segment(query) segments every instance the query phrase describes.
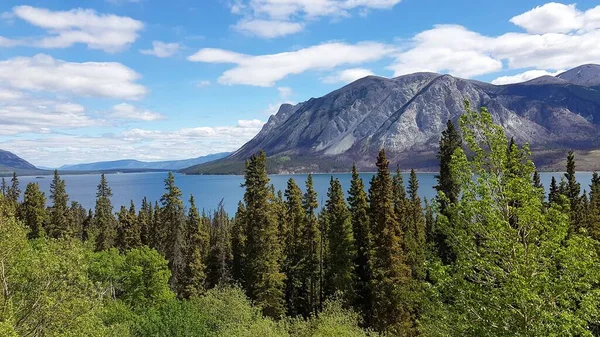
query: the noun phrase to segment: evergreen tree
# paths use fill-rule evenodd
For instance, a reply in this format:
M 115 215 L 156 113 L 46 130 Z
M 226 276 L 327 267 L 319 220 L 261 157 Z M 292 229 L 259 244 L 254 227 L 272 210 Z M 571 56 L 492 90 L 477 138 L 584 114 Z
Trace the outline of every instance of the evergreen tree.
M 113 195 L 104 174 L 102 174 L 101 177 L 100 182 L 97 187 L 95 210 L 93 223 L 94 237 L 90 236 L 90 239 L 95 238 L 96 246 L 96 251 L 102 251 L 114 247 L 117 234 L 117 224 L 113 212 L 113 207 L 110 199 Z
M 28 228 L 29 229 L 28 238 L 33 239 L 40 238 L 45 236 L 44 227 L 48 218 L 46 207 L 46 201 L 45 194 L 39 189 L 39 185 L 36 183 L 29 183 L 26 187 L 24 195 L 24 200 L 19 209 L 19 217 Z
M 221 202 L 213 215 L 212 222 L 210 225 L 210 247 L 208 255 L 207 268 L 207 279 L 208 287 L 223 286 L 231 283 L 232 279 L 231 267 L 232 263 L 231 230 L 231 224 L 228 216 L 223 207 Z M 210 222 L 209 218 L 203 214 L 202 218 L 205 223 Z
M 55 169 L 53 179 L 50 186 L 50 198 L 53 202 L 53 204 L 50 208 L 49 213 L 49 219 L 46 232 L 51 238 L 61 238 L 70 236 L 72 233 L 69 223 L 69 211 L 68 204 L 69 198 L 66 191 L 65 181 L 60 178 L 57 170 Z
M 181 191 L 175 184 L 175 177 L 171 171 L 168 176 L 165 180 L 165 192 L 161 198 L 162 208 L 160 215 L 161 230 L 166 231 L 165 240 L 165 256 L 169 263 L 169 268 L 172 274 L 170 281 L 171 288 L 176 294 L 182 295 L 186 286 L 182 283 L 185 279 L 185 244 L 186 232 L 184 208 L 183 203 L 181 199 L 182 195 Z
M 316 210 L 318 206 L 317 195 L 313 186 L 313 179 L 311 174 L 309 174 L 306 183 L 306 191 L 303 197 L 303 206 L 305 214 L 305 221 L 303 233 L 301 233 L 301 245 L 300 249 L 301 253 L 304 258 L 300 267 L 300 277 L 302 286 L 300 293 L 304 295 L 301 307 L 298 310 L 300 314 L 306 317 L 317 312 L 320 307 L 320 267 L 319 250 L 321 241 L 318 220 L 316 214 Z
M 77 202 L 73 201 L 69 210 L 69 219 L 70 227 L 72 232 L 72 236 L 78 239 L 83 241 L 84 230 L 83 226 L 88 214 L 87 210 L 83 206 Z
M 266 171 L 266 154 L 262 151 L 257 155 L 253 155 L 246 165 L 244 201 L 246 205 L 246 210 L 244 218 L 244 227 L 246 232 L 245 255 L 245 274 L 247 293 L 262 309 L 264 314 L 271 317 L 280 317 L 284 312 L 284 282 L 285 276 L 281 271 L 281 252 L 278 240 L 278 225 L 274 215 L 272 204 L 272 193 Z
M 152 215 L 152 205 L 148 202 L 146 197 L 143 197 L 141 207 L 137 216 L 138 226 L 140 229 L 140 236 L 141 244 L 149 246 L 150 244 L 150 231 Z
M 363 182 L 358 173 L 355 165 L 352 166 L 352 179 L 348 199 L 354 242 L 355 259 L 354 260 L 354 272 L 355 306 L 362 315 L 363 320 L 366 326 L 371 325 L 372 309 L 373 302 L 371 289 L 372 273 L 372 262 L 371 255 L 372 251 L 371 242 L 371 235 L 368 212 L 368 203 Z
M 406 264 L 403 252 L 402 232 L 394 211 L 393 183 L 389 171 L 389 164 L 384 150 L 380 150 L 377 160 L 377 173 L 371 184 L 369 192 L 370 208 L 370 222 L 373 242 L 372 247 L 372 261 L 373 275 L 372 279 L 373 303 L 373 326 L 379 331 L 388 331 L 394 334 L 402 334 L 412 328 L 409 314 L 402 302 L 402 290 L 407 283 L 410 271 Z
M 533 183 L 534 187 L 542 190 L 543 192 L 544 188 L 544 187 L 542 183 L 541 182 L 541 178 L 539 172 L 536 170 L 533 175 Z
M 139 223 L 137 219 L 135 206 L 132 200 L 130 202 L 130 206 L 129 211 L 126 207 L 122 206 L 118 215 L 117 237 L 116 244 L 120 251 L 124 252 L 141 246 L 141 240 Z
M 303 199 L 302 192 L 292 177 L 287 181 L 287 187 L 285 191 L 286 220 L 289 226 L 288 235 L 284 242 L 286 260 L 283 267 L 286 277 L 286 286 L 285 295 L 288 315 L 293 316 L 300 314 L 304 307 L 303 302 L 307 295 L 303 286 L 301 270 L 301 265 L 304 257 L 302 254 L 303 243 L 302 236 L 304 232 L 305 216 L 302 200 Z
M 549 191 L 548 200 L 550 204 L 554 203 L 558 203 L 560 202 L 560 198 L 561 192 L 555 177 L 552 177 Z
M 454 203 L 457 201 L 460 191 L 459 185 L 457 183 L 450 170 L 450 163 L 453 155 L 457 149 L 461 148 L 462 144 L 462 140 L 460 134 L 451 120 L 447 120 L 446 128 L 443 132 L 439 143 L 438 158 L 440 161 L 440 170 L 439 175 L 436 176 L 438 183 L 435 187 L 436 191 L 443 193 L 443 197 L 437 199 L 440 205 L 441 213 L 447 207 L 448 203 Z
M 343 195 L 343 190 L 339 179 L 331 177 L 325 209 L 325 214 L 327 218 L 328 228 L 327 238 L 328 250 L 327 267 L 325 270 L 325 292 L 326 296 L 330 296 L 338 292 L 342 293 L 346 299 L 348 303 L 352 303 L 353 287 L 353 270 L 354 254 L 352 225 L 349 211 Z
M 165 241 L 166 235 L 164 227 L 162 223 L 161 214 L 161 209 L 157 201 L 154 205 L 153 213 L 150 230 L 150 239 L 151 243 L 150 247 L 155 249 L 164 256 L 165 252 Z
M 571 230 L 576 231 L 582 226 L 582 222 L 583 208 L 581 202 L 581 189 L 580 185 L 576 180 L 575 172 L 576 174 L 575 156 L 573 151 L 569 151 L 567 158 L 567 162 L 566 173 L 564 174 L 567 184 L 566 189 L 564 194 L 568 199 L 570 204 L 571 216 Z
M 7 195 L 8 187 L 6 181 L 4 177 L 2 177 L 0 187 L 0 191 L 3 197 L 6 197 Z
M 240 201 L 233 221 L 231 234 L 232 238 L 232 276 L 240 285 L 245 286 L 244 269 L 245 236 L 246 230 L 244 226 L 245 222 L 244 215 L 245 217 L 245 208 L 244 203 Z
M 13 172 L 13 175 L 11 179 L 11 186 L 7 188 L 6 197 L 15 207 L 17 205 L 21 192 L 18 179 L 16 172 Z
M 190 206 L 186 222 L 186 232 L 187 236 L 186 241 L 186 271 L 185 290 L 184 297 L 188 298 L 198 296 L 204 293 L 206 285 L 206 264 L 209 247 L 209 229 L 204 227 L 204 223 L 201 218 L 198 210 L 196 206 L 194 196 L 190 195 Z
M 587 230 L 590 236 L 596 240 L 600 242 L 600 177 L 597 172 L 593 172 L 590 188 L 588 207 L 587 226 Z
M 93 227 L 94 215 L 92 210 L 91 209 L 87 211 L 87 216 L 84 221 L 82 225 L 82 233 L 81 237 L 83 242 L 86 242 L 90 240 L 90 238 L 93 238 Z

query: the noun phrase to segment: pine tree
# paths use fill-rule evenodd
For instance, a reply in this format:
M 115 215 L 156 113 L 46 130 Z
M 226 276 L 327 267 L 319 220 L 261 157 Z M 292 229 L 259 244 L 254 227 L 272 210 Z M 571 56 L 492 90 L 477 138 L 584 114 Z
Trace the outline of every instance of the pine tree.
M 272 204 L 272 192 L 266 170 L 266 154 L 262 151 L 257 155 L 253 155 L 246 165 L 244 202 L 246 206 L 246 210 L 244 218 L 244 224 L 246 241 L 245 246 L 245 274 L 247 293 L 262 309 L 264 314 L 271 317 L 279 317 L 284 314 L 284 282 L 285 276 L 281 271 L 281 252 L 278 240 L 278 225 L 274 215 Z
M 389 170 L 389 164 L 384 150 L 380 150 L 377 160 L 377 174 L 373 180 L 369 192 L 371 233 L 373 234 L 372 259 L 373 276 L 372 281 L 373 299 L 373 325 L 379 331 L 388 331 L 394 334 L 401 334 L 412 328 L 409 314 L 402 302 L 401 290 L 407 283 L 410 271 L 405 262 L 405 257 L 403 253 L 402 231 L 396 217 L 394 210 L 394 204 L 393 185 Z
M 130 207 L 128 210 L 126 207 L 122 206 L 118 215 L 117 237 L 116 244 L 120 251 L 124 252 L 142 246 L 139 223 L 136 214 L 136 210 L 133 201 L 130 201 Z
M 152 215 L 152 205 L 148 202 L 146 197 L 142 198 L 142 203 L 137 217 L 138 225 L 140 229 L 140 236 L 141 244 L 148 246 L 150 245 L 150 231 Z
M 113 195 L 104 174 L 102 174 L 101 177 L 100 182 L 97 187 L 96 199 L 93 226 L 96 245 L 96 251 L 102 251 L 114 247 L 117 234 L 117 224 L 113 212 L 113 207 L 110 199 Z
M 7 188 L 6 197 L 15 207 L 17 205 L 21 192 L 18 179 L 16 172 L 13 172 L 13 175 L 11 179 L 11 186 Z
M 244 216 L 245 216 L 245 205 L 240 201 L 233 221 L 231 234 L 232 238 L 232 276 L 240 285 L 245 286 L 244 282 L 245 280 L 244 276 L 245 246 L 245 236 L 246 230 L 244 226 L 245 222 Z
M 533 175 L 533 183 L 534 187 L 542 190 L 543 192 L 544 188 L 544 187 L 541 181 L 541 177 L 538 171 L 536 170 Z
M 327 239 L 328 248 L 327 267 L 325 270 L 325 296 L 331 296 L 338 292 L 342 293 L 346 299 L 348 303 L 352 303 L 353 289 L 353 270 L 354 254 L 352 225 L 349 211 L 344 198 L 342 186 L 339 179 L 331 177 L 329 190 L 325 208 L 325 215 L 327 219 L 328 226 Z
M 87 210 L 83 206 L 77 202 L 73 201 L 69 210 L 69 222 L 72 233 L 72 236 L 78 239 L 83 241 L 84 230 L 83 226 L 88 214 Z
M 559 203 L 560 201 L 560 196 L 561 192 L 555 177 L 552 177 L 548 196 L 548 201 L 550 204 L 555 203 Z
M 48 218 L 46 207 L 46 201 L 45 194 L 39 189 L 39 185 L 36 183 L 29 183 L 26 187 L 24 195 L 24 202 L 20 205 L 18 213 L 19 217 L 28 228 L 29 229 L 28 238 L 33 239 L 40 238 L 45 236 L 44 227 Z
M 0 191 L 3 197 L 6 197 L 7 195 L 8 187 L 6 181 L 4 177 L 2 177 L 0 187 Z
M 300 241 L 301 245 L 300 249 L 301 253 L 304 258 L 300 267 L 300 277 L 302 286 L 300 293 L 304 296 L 301 307 L 298 310 L 300 314 L 306 317 L 317 312 L 320 307 L 320 267 L 319 250 L 321 241 L 318 220 L 316 214 L 316 210 L 318 206 L 317 194 L 314 190 L 312 174 L 309 174 L 306 181 L 306 191 L 303 197 L 303 206 L 305 214 L 305 221 L 303 230 Z
M 438 200 L 442 214 L 448 203 L 454 203 L 457 201 L 460 191 L 459 185 L 457 183 L 450 170 L 450 163 L 454 152 L 462 146 L 462 140 L 455 126 L 451 120 L 447 120 L 446 128 L 443 132 L 439 143 L 438 158 L 440 161 L 440 170 L 439 175 L 436 176 L 438 183 L 435 188 L 438 192 L 442 192 L 444 197 L 438 199 Z
M 371 235 L 368 212 L 368 203 L 363 182 L 358 173 L 355 165 L 352 166 L 352 179 L 348 199 L 354 242 L 355 259 L 354 260 L 354 272 L 355 306 L 362 315 L 365 325 L 370 326 L 372 319 L 372 306 L 373 302 L 371 289 L 372 273 L 372 258 Z
M 61 238 L 70 236 L 72 232 L 69 226 L 69 213 L 68 202 L 69 198 L 67 194 L 65 182 L 60 177 L 57 170 L 55 170 L 53 179 L 50 186 L 50 198 L 53 202 L 53 204 L 50 208 L 49 215 L 49 219 L 46 231 L 49 237 L 56 238 Z
M 201 218 L 195 203 L 196 202 L 192 194 L 189 200 L 190 206 L 186 222 L 186 249 L 186 269 L 185 290 L 184 297 L 188 298 L 198 296 L 204 293 L 206 285 L 206 264 L 209 247 L 209 229 L 204 227 L 204 223 Z
M 587 231 L 591 237 L 600 242 L 600 177 L 597 172 L 593 172 L 590 188 L 588 207 Z
M 231 224 L 228 216 L 223 207 L 221 202 L 213 215 L 211 224 L 209 218 L 203 213 L 202 218 L 206 225 L 210 222 L 210 247 L 207 260 L 207 278 L 208 288 L 230 284 L 232 281 L 232 275 L 231 268 L 233 256 L 232 257 L 231 234 Z
M 93 227 L 94 215 L 92 209 L 88 210 L 87 216 L 84 221 L 82 227 L 82 233 L 81 237 L 83 242 L 86 242 L 90 240 L 90 238 L 93 238 Z
M 165 241 L 166 235 L 162 221 L 161 216 L 161 209 L 158 203 L 159 202 L 155 202 L 151 224 L 150 231 L 150 240 L 151 242 L 150 247 L 155 249 L 164 256 L 165 252 Z
M 169 172 L 168 177 L 164 180 L 165 184 L 165 192 L 161 198 L 162 208 L 160 215 L 161 230 L 166 231 L 165 240 L 165 256 L 169 263 L 169 268 L 172 274 L 170 281 L 171 288 L 177 295 L 183 295 L 185 285 L 182 283 L 185 278 L 185 240 L 186 232 L 184 208 L 181 198 L 182 194 L 181 190 L 175 185 L 175 177 L 172 172 Z
M 289 226 L 288 235 L 285 240 L 284 245 L 286 260 L 283 267 L 286 277 L 286 287 L 285 295 L 287 307 L 287 315 L 294 316 L 298 315 L 304 306 L 302 303 L 306 296 L 305 290 L 302 285 L 301 265 L 304 257 L 302 253 L 303 244 L 302 239 L 302 234 L 304 233 L 305 213 L 302 202 L 302 192 L 292 177 L 287 181 L 287 186 L 285 193 L 286 220 Z
M 581 203 L 581 191 L 580 184 L 576 180 L 575 171 L 576 173 L 575 156 L 573 151 L 569 151 L 567 158 L 567 162 L 566 173 L 564 174 L 567 184 L 566 188 L 565 195 L 568 199 L 570 203 L 571 217 L 571 231 L 578 231 L 582 224 L 582 218 L 583 211 Z

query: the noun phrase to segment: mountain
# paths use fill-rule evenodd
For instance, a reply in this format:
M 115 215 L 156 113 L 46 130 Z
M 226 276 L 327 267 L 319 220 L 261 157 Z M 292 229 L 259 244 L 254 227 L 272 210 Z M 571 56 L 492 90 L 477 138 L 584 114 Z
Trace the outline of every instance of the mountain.
M 509 137 L 514 137 L 517 142 L 530 143 L 537 166 L 546 169 L 558 169 L 569 148 L 579 150 L 582 160 L 577 169 L 600 169 L 600 153 L 592 150 L 600 149 L 600 87 L 595 87 L 599 65 L 587 65 L 570 70 L 556 77 L 546 76 L 526 82 L 501 86 L 434 73 L 419 73 L 392 78 L 369 76 L 358 80 L 324 96 L 294 105 L 284 104 L 255 137 L 227 158 L 207 164 L 199 165 L 183 171 L 189 173 L 238 173 L 242 171 L 244 160 L 263 148 L 270 159 L 268 168 L 272 172 L 308 172 L 347 171 L 355 161 L 361 170 L 373 170 L 375 157 L 380 148 L 385 148 L 393 165 L 399 164 L 402 169 L 437 170 L 436 156 L 438 141 L 448 119 L 456 121 L 464 111 L 463 99 L 468 99 L 476 109 L 486 106 L 496 122 L 502 125 Z
M 133 170 L 177 170 L 191 166 L 209 162 L 226 157 L 231 153 L 225 152 L 223 153 L 218 153 L 191 159 L 169 161 L 147 162 L 127 159 L 123 160 L 99 162 L 71 165 L 64 165 L 58 169 L 60 170 L 67 171 L 91 171 L 114 170 L 122 169 Z
M 14 172 L 20 175 L 29 174 L 38 174 L 43 172 L 27 161 L 14 154 L 11 152 L 3 150 L 0 150 L 0 176 L 5 176 L 10 175 Z
M 583 86 L 592 87 L 600 86 L 600 65 L 592 64 L 587 64 L 572 69 L 558 75 L 557 77 L 564 80 L 568 81 L 570 83 Z

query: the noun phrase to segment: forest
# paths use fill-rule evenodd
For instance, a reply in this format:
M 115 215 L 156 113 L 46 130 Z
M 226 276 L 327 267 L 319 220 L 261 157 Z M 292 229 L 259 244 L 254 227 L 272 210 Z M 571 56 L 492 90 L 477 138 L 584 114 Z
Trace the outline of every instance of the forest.
M 565 176 L 559 181 L 553 179 L 546 194 L 527 145 L 510 141 L 485 108 L 475 112 L 467 103 L 457 125 L 449 121 L 440 141 L 436 199 L 421 200 L 416 172 L 404 183 L 399 167 L 391 167 L 383 149 L 376 159 L 378 169 L 367 187 L 353 167 L 351 187 L 345 194 L 339 181 L 332 177 L 324 205 L 319 205 L 310 174 L 303 188 L 290 178 L 285 191 L 274 191 L 266 172 L 267 158 L 263 151 L 246 161 L 244 195 L 236 213 L 229 216 L 221 205 L 210 213 L 198 210 L 191 195 L 188 208 L 173 174 L 169 174 L 161 201 L 142 200 L 139 209 L 133 203 L 116 211 L 111 203 L 112 191 L 104 174 L 98 184 L 95 209 L 87 210 L 67 195 L 64 180 L 55 172 L 48 201 L 35 182 L 27 185 L 22 196 L 17 175 L 0 187 L 0 336 L 166 336 L 600 336 L 600 177 L 595 172 L 588 188 L 577 183 L 575 155 L 569 152 Z

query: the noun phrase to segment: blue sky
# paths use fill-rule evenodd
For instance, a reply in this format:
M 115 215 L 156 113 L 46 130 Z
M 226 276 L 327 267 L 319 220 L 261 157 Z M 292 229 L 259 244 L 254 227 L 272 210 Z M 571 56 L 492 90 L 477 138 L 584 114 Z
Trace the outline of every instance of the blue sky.
M 319 97 L 367 74 L 391 77 L 419 71 L 433 71 L 502 84 L 559 72 L 584 63 L 600 63 L 600 8 L 597 1 L 550 3 L 545 1 L 389 0 L 233 0 L 173 1 L 145 0 L 34 1 L 28 2 L 3 0 L 0 8 L 0 148 L 12 151 L 36 165 L 51 166 L 84 162 L 130 158 L 145 160 L 181 159 L 236 149 L 255 135 L 282 102 L 295 103 Z

